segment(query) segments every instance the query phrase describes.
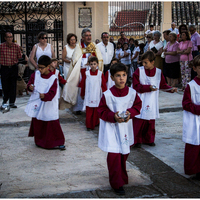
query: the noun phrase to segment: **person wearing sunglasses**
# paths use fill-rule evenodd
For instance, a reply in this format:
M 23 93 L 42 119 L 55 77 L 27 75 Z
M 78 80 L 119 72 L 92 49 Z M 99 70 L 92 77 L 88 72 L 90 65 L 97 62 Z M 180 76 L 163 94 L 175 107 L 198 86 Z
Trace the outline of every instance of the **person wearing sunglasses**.
M 41 32 L 39 33 L 37 38 L 38 38 L 39 43 L 38 43 L 34 45 L 30 54 L 30 61 L 35 67 L 37 70 L 37 63 L 40 57 L 43 55 L 49 56 L 51 58 L 55 58 L 55 55 L 53 47 L 51 44 L 47 43 L 48 37 L 47 38 L 47 33 L 43 32 Z
M 153 35 L 154 34 L 151 33 L 147 34 L 146 39 L 147 39 L 144 49 L 144 54 L 146 52 L 148 48 L 150 43 L 153 39 Z

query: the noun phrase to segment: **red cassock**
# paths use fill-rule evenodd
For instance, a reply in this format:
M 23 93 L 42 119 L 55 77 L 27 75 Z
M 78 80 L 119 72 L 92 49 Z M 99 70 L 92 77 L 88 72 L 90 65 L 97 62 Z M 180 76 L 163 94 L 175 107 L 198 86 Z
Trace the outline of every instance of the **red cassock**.
M 104 75 L 106 83 L 108 82 L 108 77 L 109 79 L 108 75 L 109 75 L 107 70 L 105 74 L 106 75 Z
M 135 117 L 133 120 L 134 138 L 134 144 L 141 143 L 153 143 L 155 139 L 155 119 L 148 120 L 140 119 Z M 144 85 L 140 84 L 139 75 L 139 67 L 133 74 L 132 82 L 133 84 L 133 88 L 139 93 L 151 92 L 150 87 L 150 85 Z M 160 85 L 159 89 L 168 89 L 172 87 L 168 86 L 166 82 L 163 74 L 161 72 L 161 78 Z M 146 75 L 150 77 L 151 77 L 155 76 L 156 70 L 155 66 L 152 70 L 146 69 L 145 70 Z
M 200 172 L 200 145 L 194 145 L 186 143 L 185 146 L 184 162 L 184 166 L 185 174 L 190 175 L 195 174 Z M 200 105 L 197 105 L 192 102 L 191 97 L 190 88 L 188 84 L 187 86 L 185 89 L 185 90 L 182 103 L 183 109 L 196 115 L 200 115 Z M 193 79 L 200 87 L 200 78 L 196 77 Z
M 125 184 L 128 184 L 128 176 L 126 170 L 126 161 L 128 157 L 129 154 L 124 155 L 119 153 L 112 153 L 108 152 L 107 159 L 107 163 L 109 174 L 109 181 L 112 188 L 117 189 Z M 106 104 L 105 96 L 103 95 L 100 102 L 98 110 L 97 109 L 100 118 L 105 121 L 109 122 L 114 123 L 116 122 L 114 118 L 115 113 L 110 110 Z M 142 103 L 138 95 L 136 93 L 136 97 L 134 102 L 132 106 L 128 111 L 131 113 L 130 117 L 131 119 L 136 115 L 140 114 L 140 110 L 142 106 Z M 113 95 L 117 97 L 122 97 L 127 95 L 129 90 L 129 89 L 126 85 L 124 89 L 119 89 L 114 86 L 110 88 L 110 89 Z
M 97 107 L 90 107 L 86 106 L 86 127 L 90 129 L 94 129 L 95 127 L 95 126 L 99 125 L 99 118 L 97 112 Z M 80 82 L 79 87 L 81 87 L 81 96 L 84 97 L 85 95 L 86 76 L 85 74 L 82 78 L 81 83 Z M 106 91 L 107 89 L 106 82 L 103 74 L 102 72 L 102 76 L 101 79 L 102 77 L 101 84 L 102 92 Z M 93 73 L 90 69 L 90 74 L 94 76 L 97 75 L 98 70 L 97 70 L 94 72 Z
M 50 149 L 48 148 L 53 148 L 57 146 L 64 145 L 65 141 L 65 138 L 59 122 L 59 118 L 58 120 L 47 121 L 37 120 L 36 118 L 32 118 L 31 124 L 28 137 L 33 137 L 34 135 L 35 143 L 35 144 L 43 148 Z M 56 79 L 50 89 L 48 93 L 45 94 L 45 98 L 41 101 L 51 101 L 54 97 L 56 93 L 57 89 L 57 79 Z M 33 73 L 27 85 L 27 87 L 28 89 L 31 84 L 34 84 L 35 73 Z M 47 75 L 41 75 L 42 78 L 47 79 L 54 74 L 51 72 Z
M 64 80 L 63 78 L 60 74 L 60 71 L 58 74 L 59 82 L 60 83 L 64 85 L 66 82 L 65 78 Z M 55 74 L 56 70 L 55 68 L 54 71 L 51 73 Z

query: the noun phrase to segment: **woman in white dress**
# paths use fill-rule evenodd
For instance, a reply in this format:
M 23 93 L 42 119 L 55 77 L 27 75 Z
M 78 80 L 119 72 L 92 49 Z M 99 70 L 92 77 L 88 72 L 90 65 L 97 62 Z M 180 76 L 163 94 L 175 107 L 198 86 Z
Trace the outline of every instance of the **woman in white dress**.
M 43 32 L 40 32 L 38 35 L 38 39 L 39 43 L 35 44 L 32 49 L 30 56 L 30 61 L 35 67 L 37 70 L 37 63 L 34 58 L 36 57 L 37 61 L 38 61 L 41 56 L 44 55 L 49 56 L 51 58 L 55 58 L 55 55 L 53 47 L 51 44 L 47 43 L 47 33 Z
M 70 32 L 67 36 L 67 45 L 65 45 L 65 46 L 62 53 L 63 68 L 64 76 L 65 81 L 67 76 L 69 70 L 70 64 L 72 60 L 72 56 L 75 48 L 76 46 L 77 40 L 77 36 L 75 34 L 71 33 Z

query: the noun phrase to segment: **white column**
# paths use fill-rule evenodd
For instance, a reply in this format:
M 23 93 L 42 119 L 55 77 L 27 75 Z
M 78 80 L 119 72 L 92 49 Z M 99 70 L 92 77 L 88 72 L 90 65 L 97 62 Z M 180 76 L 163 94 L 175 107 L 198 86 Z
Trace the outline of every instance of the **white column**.
M 172 18 L 172 2 L 163 2 L 162 5 L 163 3 L 163 7 L 162 20 L 161 33 L 165 30 L 169 30 L 167 29 L 171 28 Z

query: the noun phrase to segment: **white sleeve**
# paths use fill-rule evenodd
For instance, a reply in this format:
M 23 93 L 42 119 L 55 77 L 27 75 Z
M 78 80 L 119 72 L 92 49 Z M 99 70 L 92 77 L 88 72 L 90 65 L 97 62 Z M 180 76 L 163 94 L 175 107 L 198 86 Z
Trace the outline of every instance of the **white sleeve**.
M 153 41 L 151 41 L 149 45 L 149 49 L 153 48 L 154 46 Z
M 139 45 L 136 49 L 136 52 L 140 52 L 140 50 Z

